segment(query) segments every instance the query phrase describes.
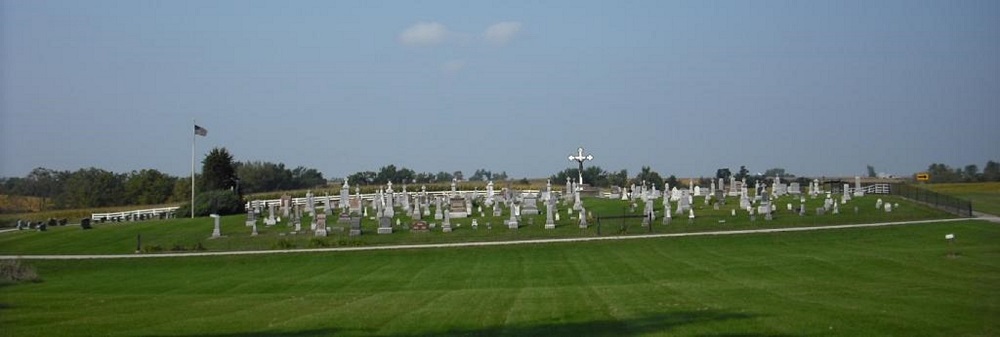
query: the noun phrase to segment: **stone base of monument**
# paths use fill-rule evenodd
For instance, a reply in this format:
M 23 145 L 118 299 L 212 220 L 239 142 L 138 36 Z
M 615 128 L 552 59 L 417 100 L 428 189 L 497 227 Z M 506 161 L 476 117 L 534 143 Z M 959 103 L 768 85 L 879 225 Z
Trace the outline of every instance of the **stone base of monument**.
M 444 232 L 450 232 L 452 231 L 452 227 L 449 225 L 445 225 L 441 227 L 443 233 Z
M 360 229 L 351 229 L 349 232 L 349 236 L 358 236 L 362 235 L 362 233 Z
M 387 228 L 378 228 L 377 234 L 392 234 L 393 232 L 393 228 L 389 227 Z
M 546 229 L 555 229 L 556 227 L 557 226 L 553 223 L 546 223 L 544 227 Z
M 318 229 L 314 232 L 316 237 L 326 237 L 328 234 L 326 228 L 321 228 L 319 229 Z
M 461 212 L 451 211 L 449 215 L 451 219 L 458 218 L 466 218 L 468 217 L 468 213 L 463 211 Z
M 507 225 L 509 229 L 518 229 L 519 225 L 518 222 L 514 221 L 510 222 L 508 222 Z

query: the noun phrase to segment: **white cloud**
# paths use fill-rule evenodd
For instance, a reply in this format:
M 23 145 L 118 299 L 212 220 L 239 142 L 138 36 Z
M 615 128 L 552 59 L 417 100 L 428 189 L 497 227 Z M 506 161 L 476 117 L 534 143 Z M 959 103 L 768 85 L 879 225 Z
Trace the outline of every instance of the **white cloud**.
M 465 60 L 452 60 L 447 62 L 442 66 L 442 70 L 446 72 L 452 74 L 459 72 L 465 68 L 466 64 Z
M 487 28 L 482 37 L 489 43 L 496 45 L 504 45 L 510 42 L 513 38 L 517 36 L 521 29 L 521 22 L 500 22 Z
M 442 44 L 448 38 L 449 32 L 443 24 L 435 22 L 419 22 L 400 33 L 398 37 L 399 42 L 405 45 L 416 46 L 430 46 Z

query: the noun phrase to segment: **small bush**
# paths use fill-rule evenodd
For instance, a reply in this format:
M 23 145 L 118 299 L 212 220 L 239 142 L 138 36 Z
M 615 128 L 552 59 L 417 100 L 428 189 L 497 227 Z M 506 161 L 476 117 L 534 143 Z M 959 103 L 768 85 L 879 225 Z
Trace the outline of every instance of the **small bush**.
M 164 250 L 162 246 L 158 245 L 147 245 L 142 248 L 143 253 L 154 253 L 161 252 Z
M 291 241 L 283 238 L 277 241 L 274 245 L 274 249 L 290 249 L 295 248 L 295 244 Z
M 319 248 L 328 247 L 329 245 L 326 240 L 323 239 L 318 237 L 315 237 L 309 240 L 309 247 L 314 248 Z
M 201 242 L 197 242 L 196 244 L 192 246 L 191 250 L 194 251 L 203 251 L 207 250 L 202 244 Z
M 177 243 L 176 244 L 175 242 L 170 250 L 175 252 L 179 252 L 187 250 L 186 249 L 184 246 Z
M 28 265 L 22 265 L 19 260 L 0 260 L 0 283 L 36 282 L 40 282 L 42 281 L 36 272 L 34 268 Z

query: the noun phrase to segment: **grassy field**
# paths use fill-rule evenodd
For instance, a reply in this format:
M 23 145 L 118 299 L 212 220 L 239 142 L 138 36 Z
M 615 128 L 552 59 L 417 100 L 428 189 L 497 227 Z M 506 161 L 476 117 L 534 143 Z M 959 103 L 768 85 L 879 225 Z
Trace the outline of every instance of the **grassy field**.
M 239 336 L 248 335 L 293 336 L 334 335 L 363 336 L 483 335 L 488 336 L 800 336 L 994 336 L 1000 334 L 1000 225 L 971 221 L 878 228 L 768 234 L 446 249 L 89 261 L 24 261 L 35 267 L 45 282 L 0 286 L 0 336 Z M 949 247 L 942 235 L 954 232 L 958 243 Z
M 963 199 L 971 201 L 975 211 L 977 211 L 1000 216 L 1000 182 L 988 182 L 986 183 L 965 183 L 943 184 L 924 184 L 918 186 L 937 192 L 957 197 Z
M 288 223 L 270 227 L 258 225 L 259 236 L 251 236 L 251 229 L 244 225 L 245 215 L 223 217 L 222 223 L 223 238 L 209 239 L 213 226 L 211 218 L 156 220 L 144 222 L 95 225 L 96 229 L 84 231 L 77 226 L 55 227 L 45 232 L 27 231 L 0 234 L 0 254 L 128 254 L 136 252 L 138 238 L 141 234 L 143 250 L 147 252 L 162 251 L 185 251 L 200 246 L 210 251 L 263 250 L 282 248 L 314 248 L 318 247 L 486 241 L 631 234 L 689 232 L 744 229 L 812 226 L 945 218 L 951 216 L 943 212 L 891 196 L 866 196 L 852 201 L 843 207 L 841 214 L 816 215 L 815 208 L 822 206 L 823 198 L 807 199 L 807 216 L 800 216 L 780 205 L 773 221 L 766 221 L 760 216 L 752 222 L 745 210 L 740 210 L 736 217 L 730 215 L 738 203 L 733 197 L 719 211 L 705 205 L 700 198 L 694 200 L 696 219 L 690 223 L 686 215 L 679 215 L 668 225 L 662 225 L 659 217 L 651 228 L 641 226 L 640 219 L 597 221 L 601 216 L 639 215 L 642 211 L 642 205 L 631 211 L 627 202 L 603 199 L 586 199 L 585 204 L 594 217 L 587 229 L 579 229 L 577 217 L 566 214 L 567 206 L 562 207 L 561 218 L 556 229 L 544 229 L 545 215 L 525 216 L 520 229 L 511 231 L 503 225 L 508 213 L 500 217 L 476 217 L 480 227 L 472 229 L 471 218 L 453 219 L 454 231 L 446 234 L 437 229 L 427 233 L 412 233 L 401 225 L 391 235 L 377 235 L 375 221 L 367 218 L 363 223 L 364 235 L 357 237 L 349 237 L 344 225 L 335 223 L 336 215 L 327 223 L 334 229 L 327 238 L 317 238 L 307 231 L 294 235 Z M 878 198 L 901 205 L 891 213 L 875 209 L 874 204 Z M 789 197 L 777 199 L 776 205 L 799 202 Z M 413 219 L 403 216 L 400 224 L 408 224 Z M 655 208 L 662 217 L 662 204 L 657 202 Z M 310 220 L 305 218 L 302 228 L 308 229 Z M 427 221 L 441 223 L 428 216 Z M 488 230 L 487 223 L 494 227 Z

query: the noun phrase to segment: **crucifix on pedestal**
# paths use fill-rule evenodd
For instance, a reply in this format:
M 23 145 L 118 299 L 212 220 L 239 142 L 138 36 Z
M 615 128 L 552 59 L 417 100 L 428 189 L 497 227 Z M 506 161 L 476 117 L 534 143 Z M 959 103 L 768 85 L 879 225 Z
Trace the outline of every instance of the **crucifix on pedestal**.
M 587 160 L 593 160 L 593 156 L 589 154 L 585 156 L 583 155 L 584 150 L 581 146 L 578 150 L 578 152 L 575 156 L 571 155 L 567 158 L 571 161 L 575 161 L 579 163 L 579 171 L 578 169 L 579 180 L 578 182 L 581 187 L 583 183 L 582 175 L 583 167 L 583 162 Z

